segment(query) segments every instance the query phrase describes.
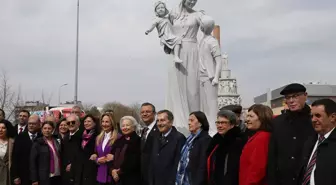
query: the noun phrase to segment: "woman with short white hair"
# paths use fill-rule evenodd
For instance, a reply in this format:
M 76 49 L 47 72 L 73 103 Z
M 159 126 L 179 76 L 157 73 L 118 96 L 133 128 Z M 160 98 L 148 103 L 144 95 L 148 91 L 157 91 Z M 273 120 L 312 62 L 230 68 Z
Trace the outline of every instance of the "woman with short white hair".
M 115 184 L 130 185 L 136 185 L 140 183 L 141 177 L 141 170 L 140 166 L 141 160 L 141 140 L 137 133 L 139 129 L 139 124 L 134 117 L 130 116 L 123 116 L 120 121 L 120 126 L 123 136 L 115 142 L 114 147 L 111 152 L 114 157 L 112 164 L 112 177 L 115 183 Z

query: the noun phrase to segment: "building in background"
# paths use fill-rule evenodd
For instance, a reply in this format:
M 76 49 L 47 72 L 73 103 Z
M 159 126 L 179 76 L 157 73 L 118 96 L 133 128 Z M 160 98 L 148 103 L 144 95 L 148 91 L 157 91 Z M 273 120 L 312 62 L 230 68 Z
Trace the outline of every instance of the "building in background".
M 271 107 L 275 115 L 279 115 L 283 110 L 287 109 L 287 107 L 285 103 L 284 98 L 280 93 L 287 85 L 286 85 L 273 90 L 272 90 L 254 98 L 254 103 L 267 105 Z M 336 85 L 323 84 L 310 82 L 311 83 L 306 84 L 302 84 L 306 87 L 308 95 L 307 104 L 309 105 L 316 100 L 325 98 L 329 98 L 335 101 L 336 101 Z

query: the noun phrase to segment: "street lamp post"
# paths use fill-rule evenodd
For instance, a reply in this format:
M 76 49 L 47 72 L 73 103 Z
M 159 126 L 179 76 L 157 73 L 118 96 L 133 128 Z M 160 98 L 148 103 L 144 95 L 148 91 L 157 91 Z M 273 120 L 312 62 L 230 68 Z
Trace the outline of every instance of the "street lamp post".
M 75 71 L 75 88 L 74 99 L 74 103 L 77 104 L 78 102 L 78 56 L 79 34 L 79 0 L 77 0 L 77 27 L 76 44 L 76 54 Z
M 65 84 L 64 84 L 59 87 L 58 98 L 59 105 L 61 105 L 61 88 L 68 85 L 66 82 Z

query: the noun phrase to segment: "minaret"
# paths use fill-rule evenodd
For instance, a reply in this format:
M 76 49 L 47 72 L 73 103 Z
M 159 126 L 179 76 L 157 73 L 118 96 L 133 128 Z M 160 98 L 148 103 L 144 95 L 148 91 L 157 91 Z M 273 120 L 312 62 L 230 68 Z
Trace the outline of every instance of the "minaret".
M 224 106 L 233 104 L 237 104 L 240 105 L 241 103 L 241 98 L 237 90 L 237 82 L 236 78 L 232 78 L 231 75 L 231 71 L 228 66 L 228 56 L 225 52 L 222 56 L 223 60 L 222 61 L 222 65 L 221 76 L 219 80 L 218 97 L 218 107 L 219 109 Z M 214 37 L 216 37 L 220 44 L 220 26 L 216 25 L 213 32 Z

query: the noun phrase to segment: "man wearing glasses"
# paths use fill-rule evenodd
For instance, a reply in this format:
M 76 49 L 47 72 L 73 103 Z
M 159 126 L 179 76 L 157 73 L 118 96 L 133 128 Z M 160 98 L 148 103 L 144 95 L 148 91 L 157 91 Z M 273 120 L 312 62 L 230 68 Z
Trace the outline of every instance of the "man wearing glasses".
M 268 185 L 296 185 L 299 172 L 302 153 L 304 142 L 315 133 L 311 122 L 310 107 L 306 104 L 307 96 L 306 88 L 302 84 L 293 83 L 285 87 L 280 93 L 284 98 L 289 110 L 273 119 L 273 132 L 270 140 L 268 158 Z
M 12 180 L 12 184 L 17 185 L 31 185 L 32 183 L 30 180 L 30 173 L 29 169 L 30 163 L 29 165 L 30 157 L 30 151 L 33 144 L 33 143 L 37 137 L 41 137 L 40 130 L 40 119 L 38 115 L 33 115 L 29 117 L 27 127 L 27 132 L 22 132 L 22 134 L 18 135 L 16 138 L 13 149 L 12 157 L 11 176 Z
M 71 177 L 72 163 L 73 162 L 75 157 L 78 153 L 81 140 L 81 137 L 82 133 L 79 128 L 80 124 L 80 120 L 79 117 L 73 114 L 68 117 L 67 118 L 67 123 L 69 130 L 69 134 L 64 137 L 64 144 L 62 152 L 62 171 L 64 175 L 62 175 L 63 183 L 65 185 L 69 185 L 73 184 L 73 178 Z

